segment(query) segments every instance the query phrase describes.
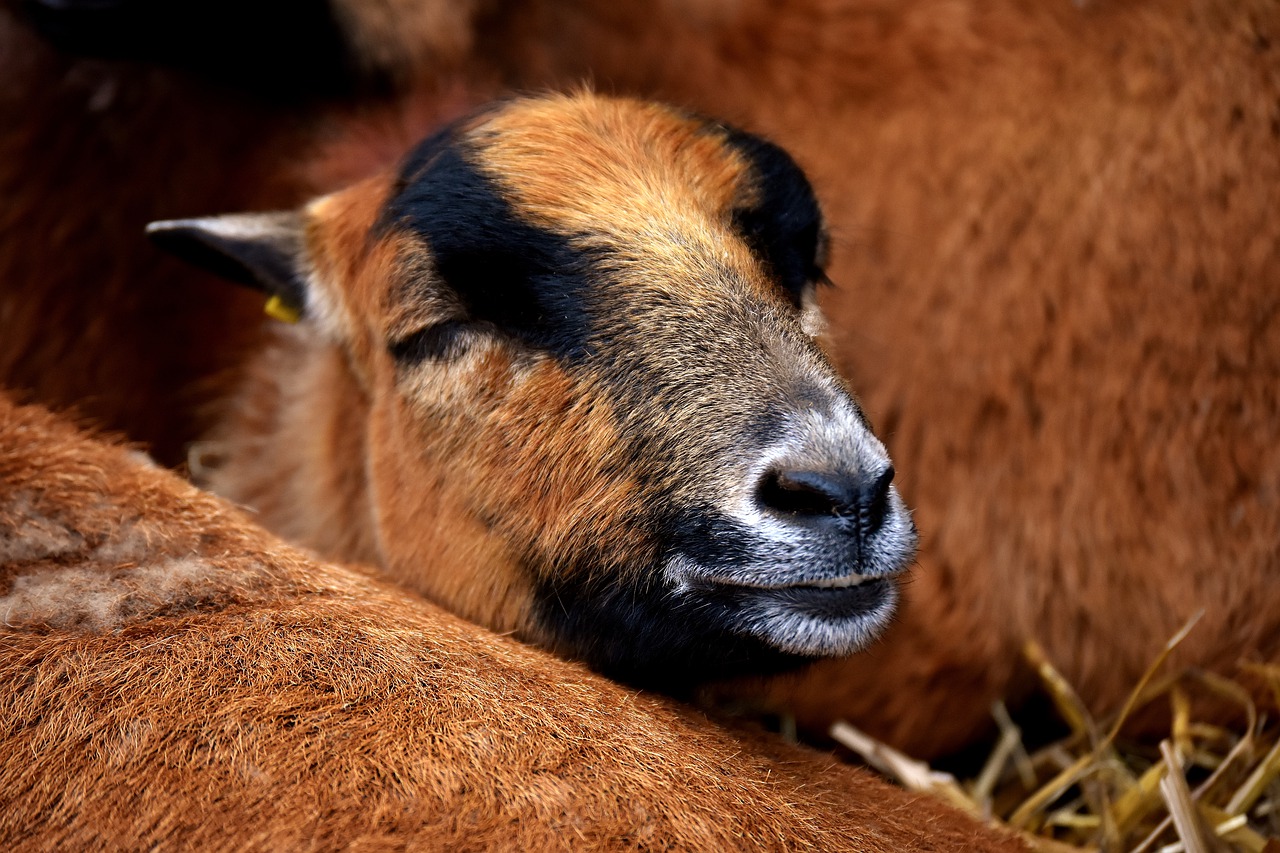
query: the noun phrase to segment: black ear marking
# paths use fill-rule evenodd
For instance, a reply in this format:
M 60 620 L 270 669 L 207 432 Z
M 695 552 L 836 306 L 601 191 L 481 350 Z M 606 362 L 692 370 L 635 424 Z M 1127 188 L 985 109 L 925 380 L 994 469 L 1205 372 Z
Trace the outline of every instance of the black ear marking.
M 813 190 L 803 172 L 787 152 L 769 141 L 737 129 L 720 125 L 730 144 L 747 160 L 755 174 L 760 197 L 754 205 L 734 211 L 734 224 L 788 293 L 798 300 L 802 288 L 808 283 L 824 281 L 824 237 L 822 216 Z
M 305 307 L 305 275 L 302 269 L 305 253 L 302 218 L 297 212 L 241 214 L 153 222 L 147 226 L 146 233 L 157 245 L 188 262 L 235 282 L 260 290 L 277 299 L 300 315 Z

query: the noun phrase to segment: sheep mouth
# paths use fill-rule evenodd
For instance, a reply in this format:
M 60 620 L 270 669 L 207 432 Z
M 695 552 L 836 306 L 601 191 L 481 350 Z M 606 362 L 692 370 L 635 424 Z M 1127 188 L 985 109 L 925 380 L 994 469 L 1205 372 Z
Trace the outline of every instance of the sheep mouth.
M 727 587 L 767 591 L 798 590 L 810 589 L 817 590 L 842 590 L 893 579 L 897 574 L 873 576 L 855 573 L 845 576 L 830 578 L 804 579 L 774 584 L 730 577 L 709 577 L 702 580 L 703 585 L 713 587 Z
M 862 650 L 877 639 L 890 622 L 896 609 L 899 595 L 898 584 L 893 577 L 864 578 L 857 583 L 840 586 L 809 584 L 801 584 L 766 589 L 748 588 L 739 593 L 738 628 L 782 652 L 807 657 L 828 657 L 848 655 Z
M 842 589 L 862 585 L 863 583 L 874 582 L 876 579 L 867 578 L 859 575 L 854 575 L 846 577 L 819 580 L 811 583 L 803 584 L 793 584 L 789 588 L 799 588 Z
M 824 618 L 834 619 L 847 618 L 852 619 L 878 608 L 897 591 L 896 577 L 877 577 L 852 576 L 840 578 L 815 580 L 776 585 L 741 584 L 730 581 L 714 581 L 697 584 L 695 588 L 704 595 L 732 597 L 742 606 L 750 602 L 771 602 L 797 612 L 813 611 Z
M 755 588 L 748 590 L 748 594 L 759 600 L 768 600 L 794 609 L 798 612 L 812 611 L 817 615 L 828 618 L 857 618 L 878 608 L 896 589 L 895 581 L 885 578 L 866 578 L 842 585 L 834 585 L 839 581 L 823 581 L 810 584 L 799 584 L 765 589 Z
M 666 564 L 666 575 L 680 588 L 707 592 L 736 590 L 746 593 L 769 593 L 810 592 L 814 594 L 833 593 L 862 589 L 871 595 L 894 585 L 910 571 L 914 551 L 895 559 L 899 554 L 870 560 L 855 553 L 833 562 L 824 555 L 815 556 L 814 562 L 821 560 L 827 565 L 811 566 L 806 570 L 754 560 L 735 566 L 707 566 L 683 556 L 672 559 Z
M 851 575 L 835 578 L 806 579 L 780 584 L 741 583 L 731 579 L 704 579 L 685 581 L 685 591 L 703 602 L 716 604 L 724 615 L 726 628 L 737 634 L 751 636 L 777 651 L 806 658 L 841 656 L 860 651 L 876 640 L 892 619 L 899 597 L 898 581 L 901 573 L 877 576 Z
M 563 580 L 563 576 L 539 590 L 539 618 L 550 641 L 612 677 L 642 687 L 680 693 L 703 683 L 747 675 L 763 675 L 799 667 L 819 658 L 851 654 L 871 645 L 889 623 L 898 602 L 900 570 L 877 574 L 854 572 L 848 566 L 810 566 L 784 573 L 780 583 L 776 564 L 768 584 L 750 572 L 717 571 L 678 557 L 664 566 L 667 582 L 636 587 Z M 616 630 L 601 631 L 601 626 L 616 626 Z
M 910 570 L 915 560 L 916 534 L 906 514 L 893 515 L 894 523 L 873 536 L 851 536 L 842 528 L 795 536 L 793 531 L 777 532 L 767 525 L 758 530 L 733 517 L 707 512 L 690 514 L 673 527 L 678 533 L 662 568 L 665 581 L 677 594 L 684 592 L 721 598 L 787 601 L 822 601 L 821 609 L 830 614 L 833 602 L 846 602 L 853 618 L 863 606 L 874 611 Z

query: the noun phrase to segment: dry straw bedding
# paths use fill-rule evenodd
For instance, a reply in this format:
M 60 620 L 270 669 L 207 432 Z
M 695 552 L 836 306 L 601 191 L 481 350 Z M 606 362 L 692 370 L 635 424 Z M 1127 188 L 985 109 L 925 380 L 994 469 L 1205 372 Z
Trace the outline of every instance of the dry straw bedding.
M 1242 663 L 1238 681 L 1194 668 L 1175 673 L 1161 672 L 1169 652 L 1194 628 L 1195 618 L 1165 646 L 1120 712 L 1107 719 L 1095 719 L 1037 644 L 1029 641 L 1024 651 L 1070 735 L 1031 753 L 1002 703 L 992 709 L 1000 732 L 980 773 L 964 781 L 909 758 L 843 722 L 832 727 L 831 736 L 885 774 L 912 790 L 928 791 L 977 816 L 1020 832 L 1034 849 L 1048 853 L 1079 851 L 1121 851 L 1167 853 L 1239 850 L 1251 853 L 1280 853 L 1280 664 Z M 1126 738 L 1125 725 L 1135 714 L 1167 703 L 1171 723 L 1163 737 Z M 1244 722 L 1234 729 L 1199 721 L 1194 709 L 1206 702 L 1236 705 Z

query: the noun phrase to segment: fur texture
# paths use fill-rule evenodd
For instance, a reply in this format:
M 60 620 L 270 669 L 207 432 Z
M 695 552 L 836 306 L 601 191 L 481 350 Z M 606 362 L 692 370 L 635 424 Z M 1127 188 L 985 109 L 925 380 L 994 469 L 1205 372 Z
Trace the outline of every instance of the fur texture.
M 273 86 L 244 46 L 214 38 L 219 57 L 236 51 L 238 62 L 184 71 L 136 61 L 90 57 L 53 46 L 33 29 L 29 13 L 40 3 L 0 0 L 0 115 L 6 128 L 0 143 L 0 281 L 0 386 L 55 408 L 74 407 L 99 424 L 145 442 L 164 465 L 184 462 L 188 444 L 211 428 L 244 356 L 258 346 L 262 304 L 254 297 L 164 255 L 140 235 L 149 221 L 204 212 L 294 205 L 317 192 L 313 184 L 287 165 L 307 157 L 331 131 L 327 120 L 360 112 L 349 100 L 320 100 Z M 51 28 L 105 54 L 120 54 L 130 42 L 98 43 L 121 35 L 110 19 L 113 8 L 157 26 L 176 21 L 165 13 L 148 17 L 144 3 L 58 5 L 75 20 L 59 26 L 57 9 L 44 8 Z M 440 98 L 419 97 L 410 111 L 426 124 L 451 117 L 476 99 L 442 78 Z M 137 33 L 147 44 L 201 37 L 185 31 Z M 243 38 L 254 39 L 254 27 L 237 27 Z
M 1168 637 L 1201 607 L 1206 616 L 1173 661 L 1230 672 L 1241 657 L 1272 660 L 1280 653 L 1280 446 L 1273 440 L 1280 418 L 1280 298 L 1274 285 L 1280 269 L 1280 8 L 1266 0 L 1043 4 L 1033 0 L 876 2 L 726 3 L 635 7 L 586 1 L 521 5 L 483 53 L 523 83 L 565 85 L 582 78 L 724 115 L 787 146 L 810 174 L 832 222 L 834 290 L 825 294 L 835 361 L 858 388 L 873 423 L 883 430 L 924 535 L 919 568 L 897 623 L 871 652 L 771 686 L 769 696 L 818 727 L 841 714 L 920 754 L 955 748 L 987 725 L 990 701 L 1023 696 L 1035 680 L 1017 664 L 1024 639 L 1036 638 L 1095 711 L 1114 710 Z
M 259 360 L 221 433 L 225 464 L 209 475 L 215 491 L 255 508 L 264 525 L 339 559 L 376 559 L 392 577 L 468 618 L 560 650 L 627 680 L 672 691 L 736 672 L 756 673 L 862 647 L 878 632 L 894 606 L 894 580 L 910 563 L 916 536 L 883 447 L 804 327 L 821 269 L 822 219 L 803 176 L 781 150 L 707 120 L 656 104 L 580 93 L 501 102 L 419 144 L 396 171 L 310 203 L 294 227 L 305 241 L 274 230 L 288 215 L 181 221 L 152 226 L 175 250 L 220 267 L 256 268 L 266 290 L 297 303 L 303 322 L 281 332 Z
M 825 293 L 837 365 L 855 382 L 902 471 L 900 481 L 925 533 L 919 567 L 899 622 L 872 652 L 766 688 L 770 698 L 816 726 L 843 715 L 916 752 L 938 752 L 969 741 L 985 724 L 991 698 L 1023 696 L 1033 680 L 1015 664 L 1022 640 L 1035 636 L 1096 711 L 1115 707 L 1151 656 L 1192 611 L 1208 611 L 1175 660 L 1228 670 L 1241 655 L 1273 659 L 1277 652 L 1277 419 L 1277 193 L 1280 14 L 1272 2 L 1201 0 L 1065 3 L 950 0 L 660 3 L 650 6 L 529 0 L 476 18 L 467 79 L 527 86 L 571 85 L 588 75 L 600 85 L 690 105 L 767 134 L 788 147 L 813 178 L 832 225 L 835 290 Z M 51 109 L 48 91 L 30 80 L 81 80 L 83 63 L 55 64 L 29 38 L 1 54 L 22 99 L 5 101 L 23 146 L 4 159 L 25 211 L 5 233 L 6 287 L 61 307 L 5 316 L 64 331 L 9 364 L 47 397 L 104 411 L 127 400 L 129 426 L 176 447 L 189 437 L 187 397 L 155 393 L 171 386 L 137 381 L 160 365 L 221 356 L 216 334 L 150 338 L 138 327 L 131 293 L 106 289 L 91 312 L 119 334 L 85 336 L 83 283 L 123 260 L 130 230 L 81 228 L 51 256 L 39 249 L 93 196 L 67 170 L 67 139 L 123 139 L 130 157 L 159 139 L 143 114 L 102 138 L 83 116 L 89 97 Z M 317 190 L 330 190 L 391 161 L 438 120 L 441 103 L 467 101 L 466 87 L 444 99 L 435 81 L 402 89 L 405 119 L 333 114 L 346 138 L 303 165 Z M 352 5 L 349 18 L 406 82 L 431 61 L 416 24 Z M 197 175 L 240 175 L 236 156 L 194 144 L 196 172 L 163 175 L 164 190 L 191 199 L 183 209 L 150 209 L 136 220 L 214 210 Z M 212 314 L 175 287 L 161 287 L 179 317 L 206 320 Z M 54 366 L 98 363 L 132 366 L 84 383 Z M 109 188 L 154 196 L 155 177 Z M 216 118 L 220 126 L 240 128 L 237 107 Z M 186 389 L 202 372 L 191 367 L 174 380 Z M 143 282 L 151 267 L 139 261 L 131 270 Z
M 0 838 L 6 849 L 383 849 L 518 850 L 554 849 L 1017 850 L 1022 847 L 935 802 L 911 796 L 830 759 L 750 732 L 727 732 L 685 707 L 628 691 L 575 666 L 495 635 L 350 569 L 318 563 L 259 529 L 240 512 L 116 446 L 90 439 L 42 410 L 16 407 L 0 396 L 0 608 L 0 803 Z
M 1229 671 L 1240 658 L 1273 659 L 1280 643 L 1277 559 L 1276 400 L 1276 251 L 1278 28 L 1275 6 L 1188 0 L 1179 5 L 920 2 L 902 6 L 813 2 L 781 13 L 770 4 L 707 4 L 698 17 L 624 11 L 596 3 L 528 5 L 494 41 L 525 46 L 492 50 L 519 80 L 563 84 L 588 74 L 624 90 L 655 94 L 729 116 L 788 145 L 812 174 L 832 220 L 835 289 L 826 299 L 836 360 L 863 392 L 872 421 L 883 426 L 926 534 L 920 568 L 897 626 L 872 652 L 768 687 L 771 701 L 818 727 L 844 713 L 898 744 L 926 754 L 957 747 L 985 727 L 991 700 L 1023 696 L 1034 680 L 1017 662 L 1023 640 L 1036 637 L 1098 713 L 1117 706 L 1163 641 L 1202 606 L 1207 616 L 1174 660 Z

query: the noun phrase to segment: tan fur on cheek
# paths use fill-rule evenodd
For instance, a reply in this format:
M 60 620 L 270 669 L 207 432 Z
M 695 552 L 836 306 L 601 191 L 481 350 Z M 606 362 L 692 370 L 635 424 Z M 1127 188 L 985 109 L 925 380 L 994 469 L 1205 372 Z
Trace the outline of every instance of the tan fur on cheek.
M 530 588 L 511 549 L 471 512 L 470 503 L 459 492 L 458 483 L 476 484 L 463 459 L 448 447 L 417 440 L 425 431 L 415 423 L 395 386 L 394 366 L 383 364 L 377 380 L 384 391 L 375 397 L 369 417 L 369 468 L 375 528 L 379 535 L 382 564 L 393 577 L 465 617 L 502 632 L 527 628 Z M 471 411 L 485 410 L 484 394 L 477 388 L 454 384 L 454 392 L 471 396 Z
M 395 412 L 375 405 L 369 436 L 378 449 L 370 465 L 375 495 L 375 527 L 380 531 L 394 531 L 394 535 L 380 537 L 383 566 L 395 579 L 469 619 L 501 632 L 528 628 L 529 585 L 509 547 L 468 510 L 442 479 L 450 475 L 468 478 L 465 470 L 449 469 L 442 476 L 437 463 L 406 441 Z
M 587 570 L 602 571 L 647 564 L 654 546 L 635 521 L 642 501 L 636 483 L 615 473 L 622 469 L 618 436 L 608 409 L 595 394 L 585 393 L 550 360 L 518 368 L 502 350 L 491 349 L 470 355 L 438 374 L 427 370 L 421 383 L 411 385 L 408 400 L 393 394 L 379 395 L 391 403 L 375 406 L 370 447 L 377 448 L 372 467 L 379 531 L 395 531 L 380 542 L 385 564 L 394 575 L 461 613 L 502 630 L 532 631 L 528 610 L 533 582 L 547 574 L 582 567 L 556 564 L 564 554 L 599 556 Z M 448 571 L 426 571 L 428 566 L 448 567 Z
M 476 480 L 494 485 L 477 496 L 481 513 L 502 520 L 507 534 L 525 543 L 539 571 L 574 569 L 553 565 L 562 555 L 597 554 L 603 564 L 590 567 L 595 570 L 629 568 L 645 561 L 653 547 L 646 533 L 636 525 L 643 499 L 636 481 L 619 473 L 628 469 L 610 407 L 599 392 L 581 385 L 548 359 L 515 385 L 472 450 Z

